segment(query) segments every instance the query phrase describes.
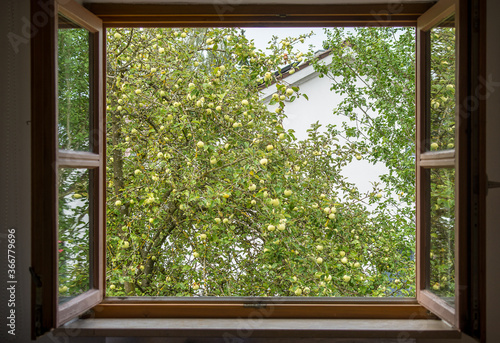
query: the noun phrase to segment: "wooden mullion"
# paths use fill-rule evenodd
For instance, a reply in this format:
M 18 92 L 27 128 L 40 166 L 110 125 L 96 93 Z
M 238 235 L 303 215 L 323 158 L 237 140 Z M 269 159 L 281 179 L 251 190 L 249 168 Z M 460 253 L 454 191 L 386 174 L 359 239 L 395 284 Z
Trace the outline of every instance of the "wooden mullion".
M 420 160 L 429 160 L 448 159 L 454 159 L 455 157 L 455 150 L 444 150 L 442 151 L 427 151 L 420 154 Z
M 57 156 L 57 164 L 60 169 L 64 167 L 69 168 L 89 168 L 91 169 L 99 167 L 101 163 L 99 154 L 92 153 L 88 152 L 74 151 L 69 151 L 59 150 Z

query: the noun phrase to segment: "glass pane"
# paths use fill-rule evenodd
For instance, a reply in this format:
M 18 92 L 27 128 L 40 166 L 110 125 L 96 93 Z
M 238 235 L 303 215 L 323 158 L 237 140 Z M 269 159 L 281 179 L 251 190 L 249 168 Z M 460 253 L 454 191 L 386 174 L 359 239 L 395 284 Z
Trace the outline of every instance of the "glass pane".
M 89 32 L 85 29 L 80 27 L 63 16 L 59 15 L 58 44 L 58 123 L 59 149 L 72 150 L 89 151 L 90 147 L 90 115 L 91 111 L 90 92 L 90 55 Z
M 59 303 L 65 302 L 76 296 L 81 294 L 90 289 L 89 239 L 90 231 L 90 182 L 90 174 L 88 169 L 76 169 L 64 168 L 59 170 L 59 215 L 58 219 L 59 233 L 58 249 L 59 257 Z
M 432 28 L 430 32 L 430 105 L 430 145 L 429 147 L 431 151 L 454 149 L 455 127 L 455 112 L 456 100 L 455 96 L 456 84 L 455 73 L 456 75 L 456 57 L 455 26 L 455 17 L 451 16 L 436 27 Z
M 454 257 L 455 241 L 455 169 L 432 169 L 430 173 L 431 181 L 430 204 L 431 208 L 430 213 L 430 278 L 428 288 L 434 293 L 438 295 L 451 305 L 454 305 L 455 287 L 455 255 Z

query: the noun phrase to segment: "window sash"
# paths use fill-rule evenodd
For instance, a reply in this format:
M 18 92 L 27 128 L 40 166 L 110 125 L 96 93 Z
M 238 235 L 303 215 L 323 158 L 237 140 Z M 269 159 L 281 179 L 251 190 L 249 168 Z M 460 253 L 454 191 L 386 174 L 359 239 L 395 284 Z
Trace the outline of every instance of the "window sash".
M 52 0 L 43 8 L 38 1 L 31 1 L 31 12 L 33 17 L 49 8 L 53 11 L 48 17 L 48 23 L 40 28 L 31 40 L 32 80 L 32 263 L 31 271 L 34 281 L 32 288 L 32 339 L 40 336 L 51 329 L 59 326 L 90 309 L 102 300 L 104 292 L 104 216 L 104 175 L 103 106 L 102 53 L 103 33 L 101 20 L 75 2 Z M 91 214 L 90 233 L 90 290 L 61 305 L 58 304 L 58 176 L 59 168 L 88 168 L 92 179 L 93 208 L 89 208 Z M 92 152 L 85 152 L 58 150 L 58 94 L 57 90 L 58 76 L 57 57 L 58 13 L 73 21 L 90 32 L 93 37 L 90 41 L 90 97 L 91 102 L 89 136 Z

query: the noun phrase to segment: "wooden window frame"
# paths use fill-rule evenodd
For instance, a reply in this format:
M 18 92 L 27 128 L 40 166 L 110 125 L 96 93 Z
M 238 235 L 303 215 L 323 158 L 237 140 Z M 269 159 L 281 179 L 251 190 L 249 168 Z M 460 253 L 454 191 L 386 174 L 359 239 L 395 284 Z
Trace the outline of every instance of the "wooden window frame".
M 438 300 L 427 296 L 428 291 L 422 285 L 424 280 L 422 255 L 423 249 L 422 229 L 417 235 L 417 299 L 343 299 L 251 298 L 185 299 L 173 298 L 106 298 L 98 305 L 94 307 L 92 315 L 96 318 L 228 318 L 248 317 L 256 313 L 266 318 L 332 318 L 355 319 L 422 319 L 437 318 L 428 309 L 444 319 L 455 324 L 458 330 L 462 330 L 478 337 L 485 324 L 484 313 L 479 323 L 480 329 L 471 330 L 469 318 L 476 315 L 467 304 L 473 295 L 484 289 L 484 280 L 473 290 L 469 289 L 462 296 L 456 317 L 443 312 Z M 200 5 L 153 5 L 97 4 L 87 4 L 87 9 L 102 20 L 104 29 L 118 27 L 265 27 L 292 26 L 296 27 L 401 26 L 417 26 L 417 21 L 433 4 L 426 3 L 410 4 L 356 5 L 241 5 L 234 6 Z M 459 140 L 456 150 L 463 155 L 457 156 L 452 152 L 428 153 L 417 138 L 417 183 L 420 176 L 419 168 L 454 166 L 457 162 L 459 168 L 470 169 L 468 163 L 472 158 L 466 149 L 471 143 L 465 139 Z M 466 253 L 472 244 L 482 244 L 485 234 L 480 232 L 479 240 L 475 242 L 459 239 L 457 246 L 458 257 L 467 261 L 459 265 L 461 285 L 470 283 L 472 275 L 470 271 L 463 272 L 473 257 Z M 479 40 L 479 33 L 472 33 L 471 15 L 466 11 L 460 11 L 460 20 L 464 34 L 460 40 L 459 55 L 472 48 L 469 37 Z M 460 96 L 464 98 L 478 85 L 469 79 L 473 72 L 464 66 L 460 71 L 460 81 L 468 86 L 460 88 Z M 105 261 L 103 241 L 106 229 L 104 225 L 100 237 L 100 289 L 104 289 Z M 476 192 L 481 202 L 485 194 L 485 187 L 459 189 L 459 196 Z M 460 8 L 469 8 L 485 0 L 457 0 Z M 470 231 L 467 225 L 460 225 L 459 237 L 470 237 Z M 461 222 L 466 223 L 470 216 L 470 203 L 467 203 L 467 213 L 459 213 Z M 422 94 L 421 83 L 417 82 L 417 109 L 421 104 Z M 473 268 L 479 269 L 485 263 L 483 253 Z M 480 164 L 476 176 L 481 184 L 484 168 Z M 52 250 L 56 250 L 53 240 L 45 236 L 44 240 Z M 424 65 L 423 56 L 417 54 L 417 69 Z M 471 110 L 460 106 L 461 115 L 467 117 Z M 99 82 L 101 86 L 106 84 L 106 74 L 104 71 Z M 52 189 L 48 197 L 44 194 L 44 199 L 54 199 L 56 195 Z M 105 59 L 105 41 L 103 37 L 101 58 Z M 33 179 L 34 188 L 40 183 L 41 175 Z M 470 183 L 470 173 L 459 173 Z M 47 225 L 54 224 L 50 215 L 46 220 Z M 45 56 L 45 63 L 50 62 L 50 51 Z M 45 141 L 34 133 L 34 141 Z M 475 153 L 480 154 L 481 144 L 477 144 Z M 480 116 L 484 108 L 484 104 L 476 111 Z M 425 205 L 420 196 L 417 207 Z M 38 216 L 46 218 L 47 214 L 43 215 L 38 208 Z M 421 124 L 421 117 L 417 122 L 417 133 Z M 466 133 L 463 125 L 459 130 L 460 134 Z M 106 105 L 101 101 L 101 114 Z M 50 103 L 45 111 L 53 110 Z M 36 300 L 36 286 L 32 297 Z M 100 124 L 105 126 L 102 114 Z M 105 211 L 105 201 L 100 210 Z M 50 159 L 55 160 L 57 156 L 53 154 Z M 104 149 L 104 142 L 99 146 Z M 484 302 L 479 308 L 484 309 Z
M 31 119 L 32 125 L 32 263 L 30 269 L 34 282 L 32 288 L 32 338 L 39 336 L 53 328 L 58 327 L 101 302 L 104 296 L 104 250 L 105 204 L 104 131 L 103 100 L 104 96 L 102 78 L 96 76 L 103 74 L 103 56 L 101 52 L 103 37 L 102 21 L 73 1 L 48 0 L 44 8 L 41 1 L 31 1 L 31 9 L 33 17 L 48 8 L 53 9 L 46 25 L 42 26 L 31 41 L 32 113 Z M 88 31 L 91 35 L 89 53 L 91 57 L 89 79 L 90 103 L 89 134 L 90 152 L 59 150 L 58 135 L 58 125 L 57 82 L 58 78 L 57 53 L 58 17 L 59 13 Z M 88 169 L 91 182 L 90 198 L 89 267 L 90 289 L 65 303 L 59 304 L 58 294 L 58 173 L 60 168 L 81 168 Z

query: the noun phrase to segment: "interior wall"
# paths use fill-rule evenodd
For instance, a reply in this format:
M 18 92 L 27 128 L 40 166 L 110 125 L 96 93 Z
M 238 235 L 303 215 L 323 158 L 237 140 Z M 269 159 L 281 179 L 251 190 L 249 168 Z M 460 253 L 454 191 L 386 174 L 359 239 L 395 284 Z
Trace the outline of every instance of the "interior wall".
M 29 39 L 31 32 L 27 24 L 29 16 L 29 0 L 2 0 L 2 11 L 0 15 L 0 36 L 2 51 L 0 55 L 0 109 L 0 253 L 0 342 L 30 342 L 30 278 L 28 268 L 30 264 L 30 129 L 30 62 Z M 498 132 L 500 128 L 500 46 L 498 39 L 500 32 L 500 22 L 497 17 L 500 12 L 500 3 L 495 0 L 488 0 L 488 43 L 487 86 L 491 91 L 487 101 L 487 168 L 490 180 L 500 181 L 500 136 Z M 500 341 L 500 292 L 496 289 L 500 282 L 500 265 L 497 254 L 500 243 L 500 232 L 498 228 L 500 221 L 500 189 L 492 189 L 487 200 L 487 295 L 487 332 L 488 342 L 495 343 Z M 7 288 L 7 229 L 15 229 L 16 240 L 15 291 L 15 308 L 8 307 L 10 294 Z M 40 340 L 41 343 L 54 342 L 76 343 L 133 342 L 146 341 L 136 339 L 132 340 L 93 338 L 77 338 L 78 332 L 67 332 L 67 337 L 53 337 L 49 335 Z M 11 309 L 15 309 L 15 336 L 8 334 L 7 319 Z M 420 340 L 419 343 L 465 343 L 474 341 L 464 336 L 461 340 Z

